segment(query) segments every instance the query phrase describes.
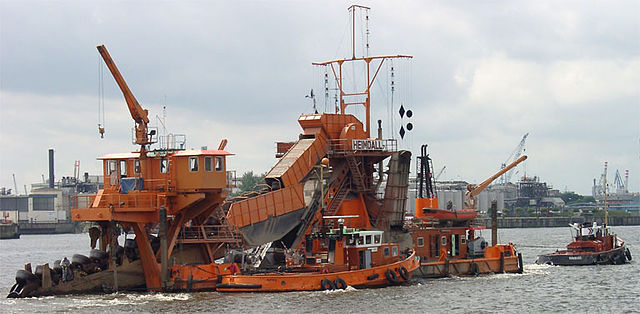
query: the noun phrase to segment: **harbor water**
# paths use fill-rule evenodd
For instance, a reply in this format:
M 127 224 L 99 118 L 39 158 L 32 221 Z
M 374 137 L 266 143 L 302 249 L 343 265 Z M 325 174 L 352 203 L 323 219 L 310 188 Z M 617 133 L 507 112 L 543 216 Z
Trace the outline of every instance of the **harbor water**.
M 39 235 L 23 235 L 20 239 L 0 241 L 0 307 L 3 313 L 50 313 L 55 312 L 94 313 L 144 312 L 148 313 L 165 312 L 205 312 L 250 313 L 254 312 L 319 313 L 405 313 L 413 312 L 430 313 L 502 312 L 507 313 L 572 312 L 640 313 L 640 226 L 613 226 L 612 230 L 625 240 L 634 258 L 631 263 L 620 265 L 565 267 L 534 264 L 537 255 L 563 248 L 571 240 L 569 227 L 559 228 L 499 229 L 499 243 L 514 242 L 524 258 L 524 274 L 498 274 L 473 277 L 455 277 L 439 279 L 417 279 L 412 284 L 378 289 L 355 289 L 327 292 L 253 293 L 227 294 L 215 292 L 191 293 L 120 293 L 104 295 L 80 295 L 17 299 L 4 299 L 13 283 L 16 270 L 23 268 L 25 262 L 31 262 L 34 266 L 77 253 L 88 254 L 89 238 L 87 234 Z M 490 230 L 483 230 L 483 237 L 490 239 Z

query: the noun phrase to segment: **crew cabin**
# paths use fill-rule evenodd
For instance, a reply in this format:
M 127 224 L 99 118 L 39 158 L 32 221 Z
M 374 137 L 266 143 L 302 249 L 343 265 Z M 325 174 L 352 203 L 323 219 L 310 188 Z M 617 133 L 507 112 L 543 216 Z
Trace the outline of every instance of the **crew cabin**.
M 116 190 L 123 194 L 133 191 L 158 191 L 194 192 L 207 190 L 228 188 L 231 182 L 227 182 L 226 157 L 233 154 L 223 150 L 185 150 L 173 152 L 160 152 L 154 151 L 147 153 L 147 158 L 141 159 L 140 154 L 136 152 L 120 154 L 110 154 L 100 158 L 103 162 L 105 190 Z

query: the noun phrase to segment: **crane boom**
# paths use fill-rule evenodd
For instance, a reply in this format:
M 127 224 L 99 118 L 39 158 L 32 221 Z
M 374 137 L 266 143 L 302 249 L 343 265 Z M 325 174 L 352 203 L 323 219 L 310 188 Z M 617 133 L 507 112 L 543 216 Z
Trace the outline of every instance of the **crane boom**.
M 466 207 L 471 208 L 475 208 L 475 197 L 479 194 L 496 179 L 509 170 L 516 166 L 523 161 L 527 159 L 527 155 L 523 155 L 515 161 L 511 163 L 481 183 L 475 186 L 471 185 L 467 186 L 467 191 L 465 197 L 465 203 Z
M 136 139 L 135 143 L 143 146 L 152 143 L 147 134 L 147 124 L 149 123 L 148 110 L 142 108 L 128 86 L 104 45 L 99 45 L 97 48 L 105 63 L 109 69 L 122 92 L 133 120 L 135 121 Z

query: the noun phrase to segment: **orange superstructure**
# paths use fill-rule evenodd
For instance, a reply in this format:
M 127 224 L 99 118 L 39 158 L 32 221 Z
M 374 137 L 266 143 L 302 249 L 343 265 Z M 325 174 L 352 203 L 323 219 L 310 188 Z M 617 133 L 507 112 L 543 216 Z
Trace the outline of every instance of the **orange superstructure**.
M 217 150 L 187 150 L 176 137 L 158 138 L 155 130 L 148 126 L 148 113 L 136 100 L 104 46 L 98 46 L 100 53 L 122 91 L 134 124 L 135 144 L 139 145 L 138 151 L 103 156 L 104 188 L 95 195 L 80 195 L 75 198 L 72 220 L 91 222 L 90 235 L 98 247 L 88 257 L 81 255 L 72 257 L 73 281 L 49 280 L 47 275 L 41 276 L 38 289 L 24 288 L 35 283 L 26 273 L 11 292 L 16 296 L 70 293 L 82 285 L 89 292 L 105 287 L 173 291 L 217 290 L 222 291 L 290 291 L 383 286 L 406 282 L 420 265 L 409 234 L 403 230 L 411 155 L 409 151 L 399 150 L 396 139 L 383 139 L 380 121 L 377 137 L 372 137 L 370 122 L 371 87 L 385 60 L 412 57 L 403 55 L 347 58 L 314 64 L 331 68 L 340 93 L 340 112 L 303 114 L 297 119 L 302 131 L 296 142 L 278 145 L 276 165 L 266 173 L 262 190 L 228 198 L 235 174 L 227 169 L 226 140 L 222 140 Z M 362 76 L 365 86 L 364 90 L 349 91 L 343 85 L 343 65 L 363 62 L 367 70 Z M 350 105 L 362 105 L 365 110 L 363 121 L 344 111 Z M 116 240 L 121 231 L 135 235 L 134 239 L 126 238 L 122 247 Z M 158 142 L 167 144 L 158 148 L 151 147 Z
M 407 222 L 406 228 L 410 230 L 416 254 L 420 259 L 421 265 L 414 275 L 421 277 L 442 277 L 452 275 L 474 275 L 486 273 L 513 272 L 523 272 L 522 255 L 516 251 L 514 244 L 501 244 L 493 243 L 489 245 L 482 236 L 478 234 L 478 230 L 482 230 L 485 226 L 475 226 L 475 220 L 478 214 L 474 207 L 455 210 L 438 208 L 438 200 L 435 190 L 431 159 L 427 153 L 427 145 L 422 145 L 421 154 L 418 158 L 419 170 L 417 176 L 418 194 L 415 200 L 416 206 L 416 213 L 415 218 Z M 475 187 L 471 186 L 467 195 L 466 204 L 475 204 L 475 197 L 496 178 L 524 160 L 527 156 L 521 158 Z

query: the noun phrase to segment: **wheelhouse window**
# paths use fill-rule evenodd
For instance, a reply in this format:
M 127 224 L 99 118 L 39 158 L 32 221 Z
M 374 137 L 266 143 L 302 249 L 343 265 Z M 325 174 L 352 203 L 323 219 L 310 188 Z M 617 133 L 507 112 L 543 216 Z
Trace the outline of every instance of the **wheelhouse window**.
M 197 172 L 199 171 L 198 158 L 197 156 L 192 156 L 194 157 L 189 157 L 189 171 L 192 172 Z
M 372 242 L 372 236 L 370 235 L 366 235 L 365 242 L 365 244 L 371 244 Z
M 110 175 L 115 173 L 117 169 L 117 164 L 115 160 L 109 160 L 108 163 L 108 174 Z
M 375 235 L 374 236 L 374 244 L 380 244 L 381 242 L 381 235 L 377 234 Z
M 392 249 L 392 256 L 398 256 L 398 248 L 397 246 L 393 246 Z
M 120 175 L 121 177 L 125 177 L 127 174 L 126 160 L 120 160 Z
M 422 237 L 418 237 L 417 240 L 417 246 L 419 247 L 423 247 L 424 245 L 424 238 Z
M 169 161 L 166 159 L 162 158 L 160 164 L 160 169 L 161 173 L 168 173 L 169 169 Z
M 205 156 L 204 159 L 204 167 L 206 172 L 212 172 L 213 170 L 213 157 L 211 156 Z
M 216 156 L 215 159 L 215 171 L 219 172 L 223 171 L 224 166 L 223 163 L 224 160 L 222 156 Z
M 363 236 L 359 236 L 358 241 L 358 245 L 360 245 L 364 244 L 364 240 Z
M 134 162 L 134 173 L 136 174 L 140 174 L 141 172 L 140 161 L 139 159 L 135 159 Z
M 389 247 L 384 247 L 383 253 L 384 251 L 384 256 L 387 257 L 391 254 L 389 254 L 390 252 Z

